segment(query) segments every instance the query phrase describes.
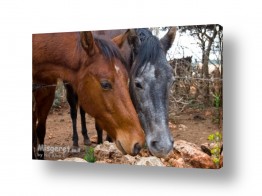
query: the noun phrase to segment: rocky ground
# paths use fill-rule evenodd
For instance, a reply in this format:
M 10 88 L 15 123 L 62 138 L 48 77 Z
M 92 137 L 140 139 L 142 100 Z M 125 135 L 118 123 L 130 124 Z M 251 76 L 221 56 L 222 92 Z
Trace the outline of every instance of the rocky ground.
M 95 163 L 123 164 L 133 165 L 148 166 L 162 166 L 182 168 L 201 168 L 214 169 L 219 168 L 223 166 L 223 156 L 219 164 L 220 165 L 215 165 L 212 160 L 211 156 L 204 152 L 199 147 L 192 143 L 187 142 L 183 140 L 179 140 L 174 143 L 174 148 L 172 152 L 165 158 L 158 158 L 154 156 L 151 156 L 147 149 L 143 149 L 137 156 L 124 155 L 118 150 L 114 143 L 110 143 L 106 141 L 102 145 L 97 145 L 94 149 L 94 155 L 96 159 Z M 67 161 L 86 162 L 86 160 L 75 157 L 71 157 L 63 160 Z M 207 144 L 207 149 L 209 146 Z
M 222 158 L 219 165 L 214 164 L 210 155 L 210 149 L 209 142 L 207 139 L 209 135 L 217 131 L 222 131 L 217 124 L 213 123 L 214 117 L 213 112 L 213 108 L 203 110 L 197 109 L 190 109 L 179 115 L 173 118 L 170 118 L 169 127 L 173 136 L 175 141 L 173 151 L 165 158 L 158 158 L 151 155 L 145 147 L 138 155 L 134 157 L 127 155 L 123 155 L 118 150 L 113 143 L 104 142 L 101 146 L 96 144 L 97 138 L 94 121 L 90 116 L 86 115 L 88 134 L 92 143 L 91 145 L 94 149 L 94 154 L 96 159 L 96 163 L 105 163 L 137 165 L 158 166 L 162 166 L 184 168 L 220 168 L 223 164 Z M 83 138 L 81 134 L 80 118 L 78 118 L 79 149 L 78 149 L 73 152 L 71 148 L 72 144 L 72 127 L 68 104 L 66 103 L 60 108 L 52 109 L 47 121 L 47 131 L 45 141 L 45 145 L 50 146 L 64 147 L 66 151 L 53 152 L 49 151 L 45 153 L 45 159 L 52 160 L 87 161 L 83 160 L 86 153 L 86 147 L 83 143 Z M 106 134 L 105 133 L 104 138 L 105 140 Z

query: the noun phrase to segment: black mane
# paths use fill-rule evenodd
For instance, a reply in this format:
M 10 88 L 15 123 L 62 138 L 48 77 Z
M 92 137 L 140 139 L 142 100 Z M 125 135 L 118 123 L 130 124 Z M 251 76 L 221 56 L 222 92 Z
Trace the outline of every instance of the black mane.
M 136 63 L 134 67 L 132 67 L 133 71 L 133 72 L 136 76 L 138 71 L 139 70 L 145 65 L 148 63 L 152 64 L 156 64 L 160 57 L 161 51 L 163 51 L 161 44 L 159 40 L 156 36 L 153 36 L 151 32 L 147 29 L 137 29 L 136 31 L 140 40 L 141 44 L 138 50 L 138 51 L 137 55 L 135 59 Z
M 105 39 L 97 38 L 97 37 L 94 39 L 96 44 L 100 50 L 100 51 L 104 57 L 110 61 L 112 61 L 114 57 L 115 58 L 121 61 L 122 64 L 126 67 L 127 71 L 129 70 L 129 66 L 127 65 L 126 61 L 121 54 L 120 51 L 114 43 L 106 40 Z

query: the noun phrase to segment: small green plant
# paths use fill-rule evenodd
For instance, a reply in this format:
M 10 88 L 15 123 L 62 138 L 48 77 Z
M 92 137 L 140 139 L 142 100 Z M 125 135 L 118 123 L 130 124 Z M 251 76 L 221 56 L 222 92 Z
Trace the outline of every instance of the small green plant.
M 220 94 L 215 94 L 213 95 L 214 97 L 214 106 L 217 108 L 219 108 L 221 103 Z
M 214 105 L 216 109 L 214 119 L 213 117 L 213 122 L 219 124 L 220 122 L 220 112 L 219 112 L 221 104 L 221 100 L 220 96 L 221 98 L 220 94 L 215 94 L 213 95 L 214 99 Z
M 211 154 L 211 157 L 217 168 L 221 167 L 220 166 L 221 153 L 222 141 L 222 134 L 218 131 L 213 134 L 210 134 L 208 137 L 208 139 L 211 143 L 212 141 L 212 146 L 210 150 Z
M 94 155 L 94 148 L 92 147 L 86 147 L 86 149 L 84 159 L 85 160 L 88 162 L 93 163 L 97 160 L 96 159 Z

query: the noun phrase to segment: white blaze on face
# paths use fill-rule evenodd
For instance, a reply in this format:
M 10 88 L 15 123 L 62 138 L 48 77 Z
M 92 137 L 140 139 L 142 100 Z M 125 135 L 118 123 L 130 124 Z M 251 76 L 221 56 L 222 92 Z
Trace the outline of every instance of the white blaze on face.
M 117 73 L 119 72 L 119 68 L 116 64 L 115 66 L 115 69 Z
M 147 67 L 147 71 L 146 69 L 148 77 L 153 78 L 151 79 L 155 78 L 155 67 L 149 63 L 148 63 Z

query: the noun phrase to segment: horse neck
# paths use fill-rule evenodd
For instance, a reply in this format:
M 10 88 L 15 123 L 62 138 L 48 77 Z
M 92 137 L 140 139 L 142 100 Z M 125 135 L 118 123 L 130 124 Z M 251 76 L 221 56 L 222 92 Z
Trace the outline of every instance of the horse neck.
M 33 48 L 33 80 L 39 82 L 47 84 L 53 83 L 59 78 L 60 78 L 69 82 L 73 85 L 77 82 L 76 78 L 77 73 L 81 70 L 81 66 L 86 63 L 86 61 L 90 60 L 87 55 L 85 51 L 82 49 L 78 34 L 76 33 L 70 33 L 66 34 L 57 34 L 55 38 L 51 37 L 36 37 L 36 43 Z M 42 50 L 44 44 L 49 50 L 47 51 Z
M 76 80 L 74 76 L 75 75 L 73 71 L 72 70 L 62 66 L 54 66 L 51 64 L 46 64 L 33 69 L 33 78 L 34 82 L 38 83 L 49 84 L 55 84 L 57 80 L 57 79 L 62 78 L 60 79 L 65 80 L 75 86 Z

